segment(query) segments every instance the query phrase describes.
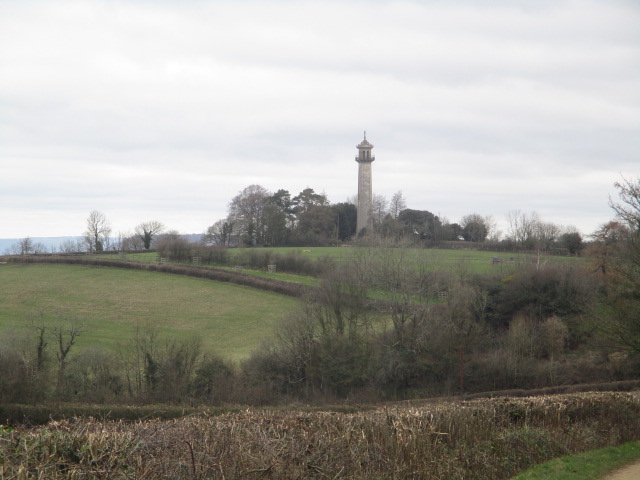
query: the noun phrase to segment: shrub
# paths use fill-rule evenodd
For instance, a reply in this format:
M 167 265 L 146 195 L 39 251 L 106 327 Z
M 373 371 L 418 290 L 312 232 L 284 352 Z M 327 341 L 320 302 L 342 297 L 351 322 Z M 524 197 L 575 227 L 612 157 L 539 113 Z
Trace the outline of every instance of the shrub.
M 73 392 L 72 396 L 86 402 L 97 402 L 101 403 L 114 402 L 124 395 L 123 369 L 120 360 L 113 352 L 97 347 L 90 347 L 78 353 L 70 364 L 65 374 L 66 391 Z
M 173 261 L 189 261 L 192 255 L 192 250 L 193 244 L 181 237 L 167 237 L 161 239 L 157 242 L 156 249 L 159 255 L 170 259 Z
M 225 266 L 230 264 L 231 258 L 230 252 L 228 248 L 219 246 L 200 246 L 193 250 L 193 256 L 197 256 L 201 258 L 202 263 Z
M 190 385 L 190 393 L 195 399 L 211 404 L 215 404 L 227 401 L 233 398 L 234 382 L 235 376 L 231 365 L 220 357 L 215 355 L 206 355 L 200 362 L 195 371 L 195 373 Z
M 564 318 L 589 311 L 598 296 L 598 281 L 596 276 L 574 266 L 555 265 L 542 268 L 534 266 L 528 266 L 499 284 L 494 284 L 494 289 L 490 290 L 490 305 L 492 309 L 492 317 L 494 324 L 506 326 L 516 314 L 522 314 L 541 322 L 554 315 Z

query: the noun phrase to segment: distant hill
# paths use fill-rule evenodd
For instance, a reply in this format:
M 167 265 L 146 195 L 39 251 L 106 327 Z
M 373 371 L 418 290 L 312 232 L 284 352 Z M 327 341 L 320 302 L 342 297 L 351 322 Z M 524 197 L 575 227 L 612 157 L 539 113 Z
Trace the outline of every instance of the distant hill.
M 30 237 L 33 243 L 39 243 L 45 246 L 47 252 L 51 252 L 53 249 L 57 250 L 62 243 L 69 240 L 74 241 L 83 239 L 79 236 L 64 236 L 60 237 Z M 0 239 L 0 254 L 5 254 L 10 253 L 9 249 L 21 240 L 21 238 L 10 238 L 6 239 Z
M 82 240 L 83 236 L 62 236 L 58 237 L 29 237 L 34 244 L 37 243 L 44 245 L 46 252 L 50 253 L 53 251 L 57 251 L 64 242 Z M 19 242 L 23 238 L 5 238 L 0 240 L 0 255 L 5 254 L 9 254 L 12 247 Z M 202 238 L 202 234 L 184 234 L 183 237 L 190 242 L 195 243 L 199 242 Z
M 200 242 L 203 236 L 202 234 L 183 234 L 182 237 L 192 243 L 196 243 Z

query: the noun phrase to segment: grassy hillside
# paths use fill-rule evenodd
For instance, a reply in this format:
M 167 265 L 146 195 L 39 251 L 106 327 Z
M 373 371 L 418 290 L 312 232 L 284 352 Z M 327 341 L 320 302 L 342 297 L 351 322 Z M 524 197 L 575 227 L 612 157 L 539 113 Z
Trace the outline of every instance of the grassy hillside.
M 43 313 L 45 324 L 53 325 L 76 320 L 85 325 L 86 333 L 79 338 L 77 346 L 83 348 L 94 344 L 112 348 L 130 341 L 137 327 L 156 326 L 160 332 L 179 337 L 197 336 L 203 339 L 204 347 L 229 358 L 238 359 L 246 356 L 271 334 L 274 323 L 297 304 L 297 300 L 285 296 L 241 286 L 201 279 L 140 271 L 70 265 L 0 265 L 0 330 L 4 336 L 29 330 L 32 319 Z

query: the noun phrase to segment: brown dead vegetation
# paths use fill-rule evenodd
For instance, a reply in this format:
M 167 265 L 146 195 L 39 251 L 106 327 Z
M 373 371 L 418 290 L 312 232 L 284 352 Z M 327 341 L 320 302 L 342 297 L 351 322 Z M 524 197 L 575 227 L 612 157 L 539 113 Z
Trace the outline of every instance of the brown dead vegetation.
M 250 409 L 218 416 L 200 415 L 171 420 L 152 420 L 127 423 L 122 421 L 106 422 L 78 418 L 66 421 L 53 421 L 44 427 L 5 429 L 0 434 L 0 467 L 5 479 L 30 478 L 66 479 L 75 478 L 117 479 L 122 478 L 153 479 L 244 479 L 363 478 L 463 479 L 508 478 L 520 470 L 558 455 L 622 443 L 640 438 L 640 402 L 634 394 L 609 392 L 521 398 L 504 398 L 385 406 L 359 413 L 314 412 Z

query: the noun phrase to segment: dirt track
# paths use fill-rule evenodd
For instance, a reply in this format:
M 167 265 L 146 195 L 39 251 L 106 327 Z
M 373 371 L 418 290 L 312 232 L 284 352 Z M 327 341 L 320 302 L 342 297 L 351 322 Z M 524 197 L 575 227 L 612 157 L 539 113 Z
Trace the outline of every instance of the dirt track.
M 640 462 L 636 462 L 636 463 L 623 467 L 602 478 L 602 480 L 640 480 Z

